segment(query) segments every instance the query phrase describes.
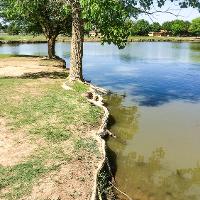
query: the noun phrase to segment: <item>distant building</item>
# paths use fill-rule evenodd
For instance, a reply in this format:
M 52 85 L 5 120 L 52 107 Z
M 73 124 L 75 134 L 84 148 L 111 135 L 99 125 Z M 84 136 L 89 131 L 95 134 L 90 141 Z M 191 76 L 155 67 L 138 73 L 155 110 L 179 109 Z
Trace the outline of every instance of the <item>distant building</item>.
M 89 33 L 89 37 L 96 37 L 97 35 L 96 31 L 90 31 Z
M 168 36 L 169 36 L 169 35 L 168 31 L 164 30 L 159 31 L 161 32 L 149 32 L 148 36 L 154 37 L 158 36 L 156 37 Z
M 90 31 L 89 33 L 89 37 L 99 37 L 100 39 L 101 35 L 101 34 L 96 31 Z

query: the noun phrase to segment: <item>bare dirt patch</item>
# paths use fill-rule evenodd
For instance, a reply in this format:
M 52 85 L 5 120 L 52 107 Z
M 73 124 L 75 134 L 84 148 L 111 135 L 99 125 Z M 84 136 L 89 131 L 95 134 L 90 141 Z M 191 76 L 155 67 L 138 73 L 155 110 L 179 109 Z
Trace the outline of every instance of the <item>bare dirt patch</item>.
M 51 73 L 56 72 L 63 72 L 64 70 L 64 65 L 62 61 L 58 60 L 48 60 L 43 58 L 37 57 L 9 57 L 7 58 L 0 58 L 0 76 L 5 77 L 10 77 L 8 76 L 14 77 L 23 76 L 30 73 L 38 73 L 47 72 Z
M 25 132 L 21 131 L 14 132 L 9 129 L 5 119 L 1 118 L 0 119 L 0 131 L 1 129 L 0 136 L 0 165 L 1 165 L 5 167 L 9 166 L 13 166 L 24 161 L 28 157 L 35 151 L 38 146 L 40 146 L 42 141 L 40 140 L 33 144 L 30 139 Z
M 93 164 L 84 163 L 83 161 L 76 161 L 62 166 L 60 170 L 58 172 L 49 174 L 38 182 L 33 188 L 32 193 L 30 196 L 20 199 L 23 200 L 34 200 L 43 199 L 56 200 L 60 199 L 65 200 L 74 200 L 72 199 L 83 200 L 90 199 L 91 193 L 91 189 L 93 186 L 93 174 L 91 169 L 94 167 Z M 91 171 L 91 173 L 87 172 Z

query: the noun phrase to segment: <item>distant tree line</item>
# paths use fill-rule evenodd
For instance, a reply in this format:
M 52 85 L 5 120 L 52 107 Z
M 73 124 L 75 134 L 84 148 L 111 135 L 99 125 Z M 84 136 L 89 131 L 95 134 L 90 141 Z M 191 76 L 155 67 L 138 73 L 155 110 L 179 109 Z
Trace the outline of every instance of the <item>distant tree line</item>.
M 157 22 L 154 22 L 150 24 L 149 22 L 143 19 L 136 21 L 130 21 L 128 22 L 130 29 L 131 35 L 134 36 L 144 36 L 148 35 L 149 32 L 158 32 L 162 30 L 164 30 L 168 31 L 169 35 L 172 36 L 200 36 L 200 16 L 199 18 L 193 19 L 192 22 L 180 20 L 176 20 L 164 22 L 162 25 Z
M 131 36 L 144 36 L 148 35 L 149 32 L 158 32 L 162 30 L 164 30 L 168 31 L 169 35 L 174 36 L 200 36 L 200 16 L 199 18 L 193 19 L 192 22 L 180 20 L 168 21 L 161 24 L 157 22 L 150 23 L 147 21 L 143 19 L 136 21 L 131 21 L 131 20 L 127 22 L 129 24 Z M 29 23 L 29 26 L 25 27 L 24 24 L 20 24 L 19 21 L 13 21 L 9 23 L 6 23 L 0 22 L 0 31 L 2 31 L 11 35 L 26 34 L 33 33 L 33 29 L 34 31 L 36 30 L 32 25 L 31 27 Z M 42 33 L 42 29 L 38 25 L 37 28 L 37 33 Z M 91 30 L 86 28 L 85 33 L 87 33 Z

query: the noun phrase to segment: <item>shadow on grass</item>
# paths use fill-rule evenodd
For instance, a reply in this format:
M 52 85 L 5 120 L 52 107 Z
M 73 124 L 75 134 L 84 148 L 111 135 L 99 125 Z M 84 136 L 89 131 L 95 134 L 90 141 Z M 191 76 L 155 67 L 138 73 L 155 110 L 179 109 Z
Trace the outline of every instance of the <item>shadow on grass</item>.
M 65 79 L 67 78 L 69 73 L 67 72 L 69 71 L 64 71 L 60 72 L 45 72 L 29 73 L 25 73 L 24 75 L 15 77 L 8 76 L 4 77 L 0 77 L 0 78 L 4 78 L 15 79 L 13 78 L 17 79 L 15 78 L 22 79 L 36 79 L 43 78 L 58 79 Z
M 68 72 L 66 71 L 62 71 L 64 72 L 43 72 L 31 73 L 27 73 L 21 76 L 20 77 L 20 78 L 25 79 L 33 79 L 44 78 L 59 79 L 66 79 L 68 75 Z
M 0 58 L 6 58 L 17 57 L 21 58 L 19 57 L 33 58 L 42 58 L 45 56 L 31 55 L 24 55 L 10 54 L 0 54 Z
M 35 58 L 42 58 L 46 56 L 33 55 L 25 55 L 21 54 L 23 55 L 10 55 L 13 57 L 22 57 Z

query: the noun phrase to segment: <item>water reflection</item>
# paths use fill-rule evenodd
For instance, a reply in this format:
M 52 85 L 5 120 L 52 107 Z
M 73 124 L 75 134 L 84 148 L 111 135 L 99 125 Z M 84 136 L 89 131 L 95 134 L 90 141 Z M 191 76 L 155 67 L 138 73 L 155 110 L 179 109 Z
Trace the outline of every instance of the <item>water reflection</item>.
M 109 106 L 110 116 L 109 124 L 108 128 L 111 128 L 112 132 L 116 134 L 117 136 L 116 142 L 120 144 L 119 145 L 121 144 L 122 147 L 126 145 L 126 141 L 132 139 L 134 135 L 134 134 L 138 129 L 137 122 L 138 116 L 137 112 L 137 108 L 136 106 L 132 106 L 128 107 L 123 106 L 124 97 L 116 94 L 111 94 L 113 95 L 109 95 L 105 98 L 108 108 Z
M 200 85 L 200 64 L 189 64 L 175 63 L 165 64 L 155 63 L 151 64 L 145 63 L 139 63 L 139 65 L 136 61 L 134 65 L 130 64 L 129 66 L 117 67 L 109 73 L 109 68 L 103 77 L 97 74 L 97 79 L 101 86 L 106 87 L 119 93 L 124 93 L 128 94 L 126 98 L 127 102 L 138 102 L 139 105 L 146 106 L 158 106 L 176 100 L 182 100 L 191 102 L 195 102 L 200 101 L 200 87 L 197 86 Z
M 191 51 L 190 54 L 190 59 L 196 62 L 200 63 L 200 47 L 199 43 L 191 43 L 190 46 Z
M 120 171 L 117 177 L 117 182 L 122 189 L 134 199 L 143 200 L 200 200 L 200 168 L 198 164 L 195 168 L 182 169 L 178 169 L 172 172 L 167 169 L 163 162 L 165 156 L 165 152 L 163 148 L 157 148 L 151 154 L 149 158 L 145 160 L 144 156 L 137 153 L 133 152 L 119 158 L 125 161 L 120 163 Z M 120 193 L 118 195 L 123 199 Z
M 124 102 L 128 105 L 134 102 L 142 106 L 159 106 L 177 100 L 183 100 L 187 102 L 196 102 L 200 101 L 200 87 L 196 87 L 200 84 L 200 70 L 199 72 L 200 64 L 200 43 L 191 43 L 131 43 L 123 50 L 119 51 L 111 46 L 107 46 L 99 48 L 96 44 L 86 45 L 89 49 L 86 49 L 85 62 L 86 67 L 84 73 L 87 79 L 91 80 L 96 84 L 121 94 L 125 93 L 128 94 Z M 90 48 L 95 52 L 95 60 L 92 54 L 87 54 Z
M 175 102 L 164 107 L 155 109 L 154 107 L 150 108 L 145 108 L 134 106 L 124 106 L 125 97 L 115 94 L 108 96 L 106 100 L 112 118 L 110 130 L 117 135 L 117 139 L 110 139 L 108 142 L 109 148 L 115 151 L 116 171 L 116 181 L 119 187 L 134 199 L 143 200 L 200 200 L 200 166 L 197 161 L 200 160 L 198 153 L 200 149 L 198 143 L 193 142 L 200 139 L 198 132 L 200 131 L 200 126 L 196 124 L 198 120 L 199 125 L 200 123 L 198 116 L 200 111 L 200 106 L 196 105 Z M 118 194 L 120 199 L 124 199 L 124 197 Z M 194 121 L 196 126 L 193 127 Z M 163 115 L 166 118 L 162 119 Z

